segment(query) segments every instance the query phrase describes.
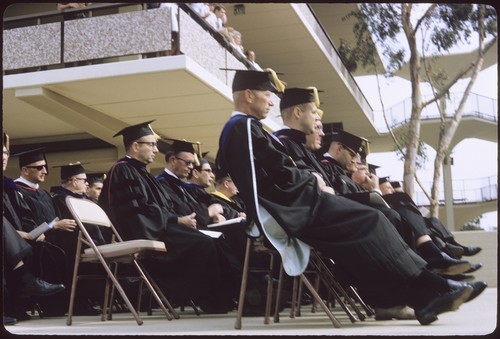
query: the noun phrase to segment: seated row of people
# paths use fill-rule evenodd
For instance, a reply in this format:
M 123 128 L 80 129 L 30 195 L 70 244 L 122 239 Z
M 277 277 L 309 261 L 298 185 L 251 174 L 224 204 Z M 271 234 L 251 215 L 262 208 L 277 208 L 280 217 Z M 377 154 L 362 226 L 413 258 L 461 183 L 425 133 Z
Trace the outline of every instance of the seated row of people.
M 125 240 L 141 238 L 164 241 L 168 251 L 146 257 L 143 262 L 153 278 L 175 304 L 184 304 L 193 301 L 206 312 L 226 312 L 233 309 L 238 296 L 247 226 L 252 220 L 273 244 L 277 234 L 266 234 L 267 226 L 281 227 L 287 237 L 296 237 L 335 262 L 336 268 L 346 282 L 357 289 L 363 298 L 376 309 L 378 319 L 415 318 L 424 325 L 435 321 L 439 313 L 455 310 L 464 302 L 474 299 L 487 287 L 483 281 L 467 283 L 446 278 L 473 269 L 468 261 L 447 257 L 429 241 L 417 241 L 423 234 L 393 208 L 379 209 L 352 199 L 342 187 L 353 179 L 340 167 L 331 167 L 330 155 L 318 159 L 313 152 L 319 150 L 324 133 L 321 128 L 318 92 L 315 88 L 285 88 L 272 72 L 250 71 L 237 71 L 233 83 L 234 114 L 222 131 L 216 162 L 217 181 L 215 193 L 209 195 L 205 190 L 215 179 L 209 162 L 201 161 L 190 142 L 175 140 L 165 154 L 165 170 L 155 178 L 146 168 L 157 157 L 159 136 L 152 129 L 150 121 L 127 127 L 114 135 L 123 137 L 126 155 L 111 167 L 104 182 L 98 201 Z M 49 222 L 59 214 L 58 228 L 69 233 L 75 231 L 75 223 L 53 204 L 65 194 L 86 198 L 84 186 L 87 177 L 82 166 L 71 166 L 62 178 L 62 186 L 53 199 L 37 187 L 47 173 L 47 163 L 44 154 L 39 150 L 20 157 L 21 178 L 15 181 L 34 211 L 43 211 L 38 220 Z M 259 121 L 265 118 L 272 104 L 271 92 L 282 93 L 280 108 L 286 128 L 272 135 L 265 131 Z M 331 141 L 352 164 L 362 150 L 363 140 L 340 131 Z M 222 237 L 213 237 L 202 232 L 209 225 L 241 214 L 246 217 L 245 222 L 224 232 Z M 284 266 L 299 273 L 304 263 L 292 262 L 283 256 Z M 255 276 L 249 283 L 249 291 L 259 289 L 261 280 Z M 50 231 L 51 239 L 57 239 L 58 233 Z
M 461 304 L 477 297 L 487 287 L 485 282 L 466 283 L 444 278 L 440 273 L 442 268 L 456 265 L 460 271 L 470 269 L 470 263 L 453 261 L 448 265 L 449 258 L 444 258 L 442 266 L 432 267 L 404 241 L 394 224 L 380 211 L 365 204 L 355 201 L 335 192 L 335 177 L 329 176 L 311 151 L 307 149 L 307 136 L 313 134 L 317 126 L 319 101 L 316 90 L 309 88 L 284 88 L 283 83 L 270 72 L 237 71 L 233 81 L 234 112 L 222 130 L 217 157 L 217 168 L 227 171 L 235 182 L 247 207 L 247 215 L 256 222 L 267 237 L 279 244 L 281 237 L 295 237 L 334 261 L 336 269 L 347 283 L 355 287 L 370 305 L 388 312 L 379 313 L 379 318 L 398 318 L 407 305 L 415 310 L 413 316 L 423 325 L 434 322 L 440 313 L 456 310 Z M 286 128 L 272 136 L 263 127 L 259 121 L 265 118 L 273 104 L 272 92 L 282 95 L 280 108 Z M 355 147 L 343 138 L 340 147 L 352 158 L 361 151 L 359 144 Z M 289 267 L 300 264 L 299 260 L 292 260 Z M 284 247 L 282 256 L 284 262 L 288 260 Z M 272 233 L 265 233 L 272 226 Z

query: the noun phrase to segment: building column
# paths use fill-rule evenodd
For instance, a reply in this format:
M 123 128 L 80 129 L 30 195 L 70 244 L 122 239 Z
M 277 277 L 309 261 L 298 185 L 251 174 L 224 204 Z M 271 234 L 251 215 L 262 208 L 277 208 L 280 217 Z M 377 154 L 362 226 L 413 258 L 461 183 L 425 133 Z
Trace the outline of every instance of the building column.
M 443 180 L 445 203 L 446 221 L 445 225 L 451 232 L 456 231 L 455 227 L 453 190 L 452 175 L 451 167 L 453 163 L 453 158 L 448 154 L 443 162 Z

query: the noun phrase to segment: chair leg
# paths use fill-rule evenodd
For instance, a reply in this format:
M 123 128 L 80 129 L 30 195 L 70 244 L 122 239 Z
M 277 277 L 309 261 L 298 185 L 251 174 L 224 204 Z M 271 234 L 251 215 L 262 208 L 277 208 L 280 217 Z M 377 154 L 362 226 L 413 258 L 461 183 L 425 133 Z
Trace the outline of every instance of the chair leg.
M 283 288 L 284 272 L 283 264 L 281 263 L 280 262 L 279 278 L 278 285 L 278 289 L 276 299 L 277 300 L 275 306 L 274 321 L 275 323 L 279 323 L 279 310 L 280 306 L 279 303 L 281 299 L 282 289 Z
M 271 312 L 272 301 L 273 293 L 273 274 L 274 256 L 271 252 L 270 257 L 270 259 L 268 275 L 267 292 L 266 300 L 265 313 L 264 324 L 269 324 L 269 320 Z M 276 306 L 280 307 L 279 306 L 280 299 L 276 299 Z
M 298 281 L 298 277 L 293 277 L 292 280 L 293 280 L 292 287 L 292 293 L 291 298 L 292 296 L 291 303 L 290 313 L 289 317 L 291 318 L 295 318 L 297 303 L 297 297 Z
M 240 289 L 239 299 L 238 304 L 237 317 L 234 328 L 237 329 L 241 329 L 242 323 L 242 317 L 244 305 L 246 291 L 247 287 L 247 283 L 249 266 L 249 261 L 250 251 L 252 244 L 251 240 L 249 237 L 247 240 L 243 269 L 242 278 Z
M 141 277 L 141 287 L 143 282 L 145 283 L 152 296 L 156 301 L 162 310 L 165 314 L 168 320 L 172 320 L 172 315 L 177 315 L 176 320 L 179 316 L 173 309 L 171 305 L 154 281 L 151 278 L 137 260 L 134 260 L 134 264 Z M 165 307 L 165 303 L 169 309 L 169 310 Z M 140 308 L 140 302 L 139 305 Z
M 191 301 L 190 299 L 189 304 L 193 309 L 196 315 L 199 316 L 200 316 L 201 312 L 200 311 L 192 299 Z
M 333 275 L 332 270 L 333 268 L 328 266 L 325 260 L 331 260 L 329 259 L 324 259 L 318 252 L 312 251 L 312 263 L 316 266 L 317 270 L 321 273 L 322 281 L 326 289 L 331 292 L 334 296 L 336 300 L 353 323 L 356 321 L 356 317 L 354 315 L 348 307 L 342 298 L 343 297 L 355 311 L 360 320 L 364 320 L 365 316 L 361 313 L 359 309 L 348 295 L 344 289 L 338 282 Z
M 319 304 L 330 319 L 332 323 L 335 328 L 339 328 L 343 326 L 341 324 L 324 302 L 318 294 L 317 292 L 304 274 L 301 274 L 300 277 L 302 281 L 308 289 L 313 296 L 314 300 L 315 298 Z
M 348 290 L 353 296 L 355 300 L 356 301 L 362 306 L 368 316 L 373 316 L 375 313 L 373 309 L 368 305 L 364 302 L 357 292 L 355 288 L 351 286 L 348 286 Z
M 319 274 L 316 274 L 315 278 L 314 287 L 316 291 L 319 291 L 321 279 Z M 317 304 L 316 300 L 313 299 L 311 309 L 311 313 L 316 313 L 317 308 Z
M 74 307 L 74 300 L 76 292 L 76 288 L 78 280 L 78 273 L 80 261 L 81 251 L 82 246 L 81 239 L 82 236 L 80 232 L 78 236 L 79 241 L 77 243 L 75 259 L 72 278 L 71 288 L 70 295 L 70 299 L 68 308 L 68 312 L 66 320 L 66 325 L 68 326 L 72 325 L 72 319 Z

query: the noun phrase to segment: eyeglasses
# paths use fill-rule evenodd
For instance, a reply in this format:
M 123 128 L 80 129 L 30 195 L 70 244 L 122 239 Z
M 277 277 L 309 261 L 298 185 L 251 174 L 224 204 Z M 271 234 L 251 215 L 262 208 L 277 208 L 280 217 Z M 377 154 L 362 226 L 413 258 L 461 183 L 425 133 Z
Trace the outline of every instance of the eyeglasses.
M 351 149 L 346 146 L 342 144 L 342 147 L 349 152 L 349 153 L 352 157 L 356 156 L 356 153 L 351 150 Z
M 87 182 L 87 178 L 74 178 L 72 179 L 78 180 L 82 180 L 83 182 Z
M 44 168 L 47 169 L 47 165 L 42 165 L 38 166 L 23 166 L 27 168 L 36 169 L 38 171 L 42 171 Z
M 136 143 L 141 144 L 146 144 L 153 148 L 157 147 L 159 145 L 155 142 L 150 142 L 140 141 L 136 141 Z
M 195 162 L 193 161 L 183 159 L 176 156 L 174 157 L 177 159 L 183 161 L 186 165 L 187 166 L 194 166 Z

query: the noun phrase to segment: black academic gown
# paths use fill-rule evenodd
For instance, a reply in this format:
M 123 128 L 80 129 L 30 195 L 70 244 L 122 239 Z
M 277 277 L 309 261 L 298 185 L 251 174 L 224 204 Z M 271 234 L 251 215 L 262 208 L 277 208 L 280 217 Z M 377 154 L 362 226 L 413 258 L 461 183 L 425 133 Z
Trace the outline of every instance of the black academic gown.
M 35 223 L 39 225 L 44 222 L 50 223 L 57 215 L 53 203 L 51 195 L 45 190 L 41 188 L 35 189 L 28 186 L 21 182 L 15 181 L 23 197 L 27 203 L 33 213 Z
M 3 193 L 4 215 L 16 230 L 27 232 L 32 231 L 37 225 L 34 219 L 33 213 L 27 204 L 14 181 L 10 178 L 4 177 L 3 184 Z
M 11 274 L 15 267 L 20 261 L 25 259 L 32 254 L 32 247 L 19 235 L 14 227 L 7 218 L 3 215 L 3 233 L 2 231 L 3 242 L 4 273 L 7 277 Z
M 52 242 L 50 239 L 58 233 L 66 232 L 67 231 L 50 230 L 45 233 L 45 241 L 29 242 L 32 246 L 33 250 L 33 271 L 34 275 L 50 283 L 62 283 L 69 287 L 68 278 L 71 274 L 68 270 L 68 260 L 74 260 L 74 258 L 68 259 L 64 250 Z M 42 188 L 34 189 L 21 182 L 16 182 L 18 188 L 29 207 L 32 212 L 35 223 L 39 225 L 45 222 L 50 223 L 58 216 L 50 194 Z M 47 297 L 40 297 L 36 300 L 45 314 L 52 316 L 64 315 L 67 310 L 67 302 L 70 289 L 71 288 L 67 288 L 64 293 L 59 293 L 55 295 Z
M 147 239 L 163 241 L 167 249 L 167 253 L 155 253 L 144 260 L 146 267 L 155 280 L 173 301 L 179 303 L 184 303 L 192 299 L 200 306 L 207 309 L 214 305 L 227 308 L 235 294 L 238 285 L 228 277 L 228 264 L 219 249 L 214 239 L 201 233 L 197 230 L 177 224 L 177 216 L 173 210 L 173 204 L 167 193 L 160 184 L 147 170 L 144 164 L 136 160 L 126 157 L 114 164 L 110 170 L 104 183 L 102 192 L 99 199 L 99 205 L 104 209 L 122 237 L 126 240 L 135 239 Z
M 400 214 L 403 219 L 407 221 L 407 223 L 411 225 L 416 239 L 422 236 L 432 234 L 431 230 L 428 228 L 427 223 L 425 219 L 420 212 L 418 208 L 411 198 L 406 193 L 402 192 L 397 192 L 388 195 L 384 195 L 384 198 L 392 208 Z
M 235 182 L 247 207 L 247 213 L 257 220 L 253 193 L 257 190 L 259 203 L 268 211 L 289 234 L 303 241 L 335 261 L 337 267 L 343 271 L 348 283 L 359 288 L 365 295 L 390 294 L 396 289 L 404 289 L 410 279 L 419 275 L 427 263 L 409 248 L 382 213 L 374 209 L 342 197 L 322 192 L 318 189 L 316 177 L 307 170 L 297 168 L 280 143 L 264 130 L 260 121 L 236 111 L 224 128 L 220 138 L 217 160 L 217 166 L 227 171 Z M 256 179 L 256 188 L 252 183 L 251 155 L 254 160 Z M 254 153 L 250 155 L 250 142 Z M 250 126 L 248 131 L 247 122 L 250 118 Z
M 345 171 L 340 163 L 333 158 L 329 156 L 322 155 L 319 159 L 320 163 L 324 168 L 337 194 L 340 194 L 357 201 L 363 204 L 368 205 L 382 212 L 391 222 L 405 242 L 414 250 L 416 249 L 415 241 L 416 237 L 415 232 L 414 227 L 395 210 L 389 207 L 378 205 L 370 205 L 368 192 L 363 188 L 352 180 L 352 179 Z M 366 196 L 362 194 L 366 192 Z
M 306 146 L 306 136 L 302 131 L 286 128 L 275 132 L 275 134 L 286 149 L 288 154 L 293 160 L 298 168 L 305 169 L 320 174 L 323 179 L 328 186 L 333 187 L 333 184 L 322 166 L 316 159 L 314 155 Z
M 206 225 L 210 224 L 211 222 L 208 211 L 207 206 L 196 199 L 188 190 L 193 190 L 188 188 L 188 184 L 164 171 L 156 177 L 169 196 L 173 203 L 173 209 L 178 216 L 183 216 L 192 214 L 194 212 L 196 213 L 197 227 L 200 229 L 206 229 Z
M 49 232 L 46 240 L 63 249 L 66 256 L 66 279 L 64 283 L 66 286 L 70 286 L 73 279 L 73 271 L 75 266 L 76 248 L 78 241 L 78 235 L 80 231 L 77 226 L 74 232 Z M 74 193 L 63 187 L 59 187 L 52 198 L 56 209 L 57 215 L 60 219 L 73 219 L 73 216 L 69 210 L 65 200 L 68 195 L 80 199 L 87 199 L 86 195 Z M 77 297 L 77 307 L 91 307 L 85 304 L 87 299 L 96 300 L 100 300 L 102 290 L 105 286 L 101 286 L 102 281 L 91 280 L 83 286 L 79 286 Z M 106 243 L 99 227 L 100 226 L 88 224 L 84 226 L 97 246 L 102 245 Z M 104 270 L 100 269 L 97 265 L 82 263 L 80 265 L 80 273 L 85 274 L 103 274 Z

